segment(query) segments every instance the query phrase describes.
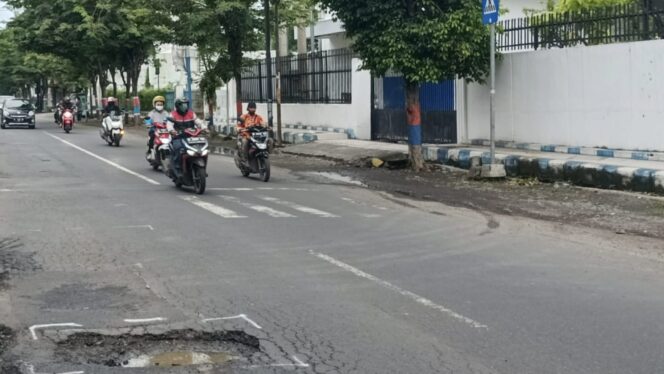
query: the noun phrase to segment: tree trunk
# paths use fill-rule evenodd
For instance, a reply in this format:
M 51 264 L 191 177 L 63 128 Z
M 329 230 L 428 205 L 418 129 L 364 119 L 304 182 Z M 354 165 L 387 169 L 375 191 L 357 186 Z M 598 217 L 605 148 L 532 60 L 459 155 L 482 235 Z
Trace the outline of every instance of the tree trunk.
M 409 152 L 412 169 L 417 172 L 421 171 L 425 168 L 424 159 L 422 153 L 422 139 L 421 116 L 420 100 L 419 95 L 420 87 L 419 83 L 413 82 L 406 82 L 406 108 L 409 133 Z
M 111 75 L 111 78 L 113 90 L 113 97 L 117 97 L 117 92 L 118 88 L 116 76 L 117 72 L 115 68 L 110 68 L 109 71 Z

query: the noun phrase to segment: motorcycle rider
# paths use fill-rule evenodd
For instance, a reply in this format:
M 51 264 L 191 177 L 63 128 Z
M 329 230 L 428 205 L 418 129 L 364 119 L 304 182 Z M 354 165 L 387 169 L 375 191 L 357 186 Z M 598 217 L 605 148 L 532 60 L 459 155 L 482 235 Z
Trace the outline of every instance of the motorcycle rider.
M 114 112 L 120 113 L 120 109 L 116 98 L 110 96 L 107 100 L 107 104 L 103 112 L 105 117 L 106 116 L 107 116 Z
M 64 98 L 66 99 L 62 99 L 58 105 L 58 108 L 55 115 L 56 117 L 56 123 L 58 123 L 62 128 L 62 117 L 64 114 L 65 110 L 70 109 L 74 114 L 74 108 L 75 108 L 74 104 L 70 98 Z
M 154 145 L 155 132 L 156 130 L 154 124 L 157 123 L 166 124 L 169 117 L 168 111 L 165 111 L 165 98 L 162 96 L 155 96 L 152 101 L 154 109 L 148 114 L 152 124 L 149 130 L 148 150 L 147 151 L 148 155 L 150 153 Z
M 180 97 L 175 102 L 175 107 L 168 119 L 167 123 L 167 127 L 172 136 L 172 145 L 173 151 L 171 155 L 171 164 L 176 176 L 179 177 L 182 175 L 181 162 L 182 153 L 185 148 L 182 138 L 186 136 L 181 132 L 187 128 L 201 128 L 205 133 L 207 130 L 207 123 L 197 118 L 196 114 L 189 107 L 189 100 L 185 97 Z
M 105 118 L 109 116 L 114 113 L 114 112 L 118 114 L 120 113 L 120 109 L 116 98 L 110 96 L 107 100 L 107 104 L 103 111 L 103 118 Z M 106 133 L 107 133 L 111 130 L 110 129 L 106 127 L 106 123 L 102 118 L 102 125 L 105 132 Z
M 247 113 L 241 116 L 237 126 L 239 136 L 238 143 L 239 154 L 242 161 L 246 161 L 248 158 L 248 153 L 249 135 L 246 129 L 256 126 L 265 126 L 263 118 L 256 113 L 256 103 L 250 102 L 247 108 Z

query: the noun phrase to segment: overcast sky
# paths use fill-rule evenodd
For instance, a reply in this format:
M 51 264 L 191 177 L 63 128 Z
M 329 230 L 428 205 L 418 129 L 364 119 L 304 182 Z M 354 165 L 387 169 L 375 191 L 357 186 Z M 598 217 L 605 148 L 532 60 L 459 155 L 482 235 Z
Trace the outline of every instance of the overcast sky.
M 6 6 L 5 2 L 0 0 L 0 27 L 4 27 L 4 24 L 13 17 L 13 12 L 10 10 L 6 8 Z

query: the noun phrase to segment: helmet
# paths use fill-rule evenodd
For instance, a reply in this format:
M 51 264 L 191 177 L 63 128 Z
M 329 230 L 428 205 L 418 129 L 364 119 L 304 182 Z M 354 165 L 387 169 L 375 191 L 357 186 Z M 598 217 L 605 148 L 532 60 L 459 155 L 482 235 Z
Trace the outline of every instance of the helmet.
M 160 102 L 165 103 L 166 101 L 164 97 L 162 96 L 155 96 L 152 101 L 153 106 L 158 102 Z
M 116 99 L 113 97 L 109 97 L 107 101 L 109 105 L 111 103 L 116 103 Z
M 256 109 L 257 107 L 256 103 L 254 102 L 250 102 L 248 105 L 247 110 L 252 109 Z
M 184 115 L 189 109 L 189 102 L 188 98 L 184 97 L 182 97 L 175 100 L 175 108 L 178 113 L 182 115 Z

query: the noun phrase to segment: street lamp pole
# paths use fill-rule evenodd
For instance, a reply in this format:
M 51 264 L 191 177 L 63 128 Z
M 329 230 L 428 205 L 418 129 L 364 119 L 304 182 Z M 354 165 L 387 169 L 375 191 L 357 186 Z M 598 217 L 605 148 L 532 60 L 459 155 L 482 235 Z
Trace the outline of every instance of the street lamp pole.
M 265 20 L 265 43 L 266 55 L 267 85 L 267 100 L 268 122 L 268 126 L 271 127 L 273 126 L 273 95 L 272 72 L 271 43 L 271 33 L 270 10 L 270 5 L 269 0 L 264 0 Z

